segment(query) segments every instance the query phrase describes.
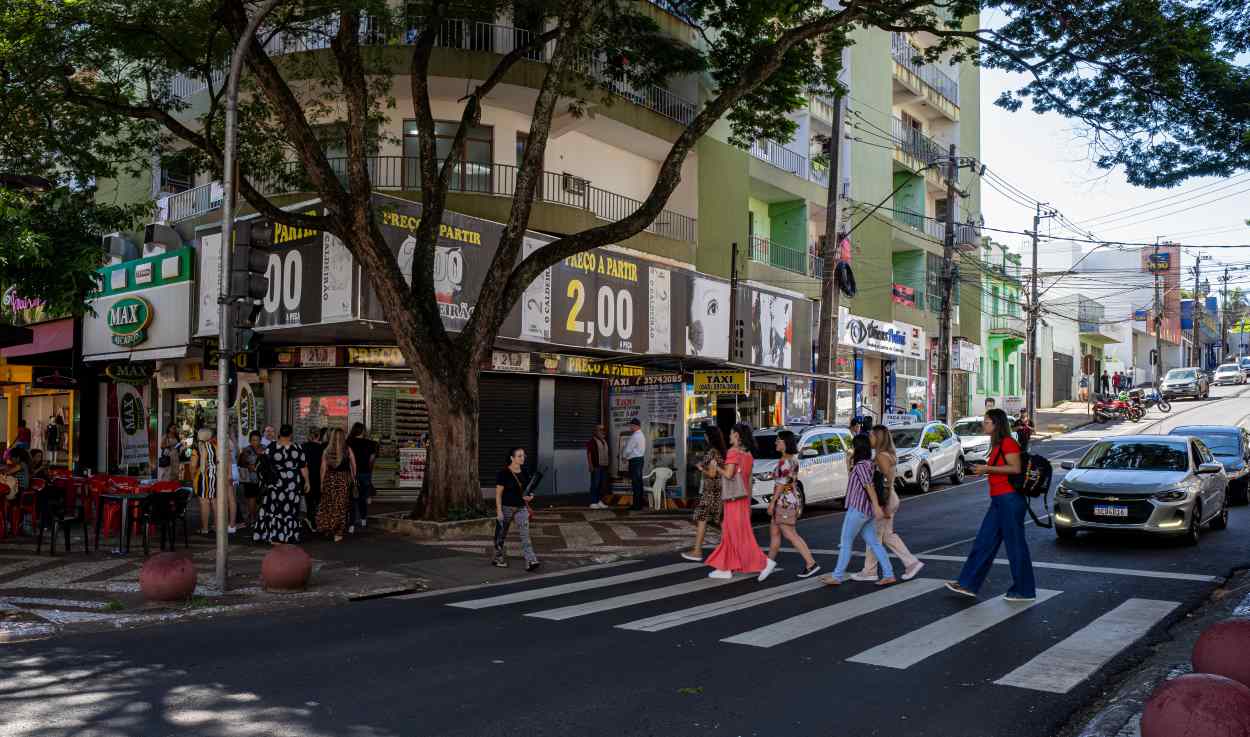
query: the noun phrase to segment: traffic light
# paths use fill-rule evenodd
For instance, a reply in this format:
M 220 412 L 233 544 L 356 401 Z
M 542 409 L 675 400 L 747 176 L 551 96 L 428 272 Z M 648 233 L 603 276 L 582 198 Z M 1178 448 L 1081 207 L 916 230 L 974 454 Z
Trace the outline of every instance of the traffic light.
M 232 262 L 229 297 L 232 302 L 238 302 L 245 306 L 237 315 L 237 326 L 252 328 L 260 314 L 262 302 L 270 289 L 268 271 L 271 253 L 272 225 L 249 219 L 236 224 Z
M 229 361 L 227 372 L 227 391 L 226 395 L 227 399 L 226 403 L 228 409 L 233 407 L 236 401 L 238 389 L 238 373 L 233 361 Z

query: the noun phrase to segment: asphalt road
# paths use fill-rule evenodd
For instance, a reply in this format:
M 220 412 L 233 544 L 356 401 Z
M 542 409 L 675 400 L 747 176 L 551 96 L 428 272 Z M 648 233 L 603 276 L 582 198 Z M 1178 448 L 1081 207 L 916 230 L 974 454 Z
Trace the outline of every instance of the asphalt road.
M 1027 528 L 1042 597 L 1033 606 L 1010 605 L 997 598 L 1011 581 L 1005 565 L 996 565 L 978 602 L 954 597 L 938 587 L 956 574 L 987 504 L 985 482 L 978 480 L 904 501 L 897 527 L 927 565 L 917 580 L 880 591 L 865 583 L 827 589 L 793 578 L 800 566 L 798 555 L 783 553 L 783 569 L 763 585 L 744 577 L 720 585 L 672 555 L 473 590 L 368 602 L 259 618 L 242 617 L 20 644 L 0 649 L 0 732 L 7 737 L 71 735 L 326 736 L 657 735 L 839 735 L 1051 737 L 1076 710 L 1133 663 L 1151 639 L 1203 600 L 1233 568 L 1249 565 L 1250 507 L 1234 508 L 1229 530 L 1207 533 L 1196 549 L 1139 537 L 1091 534 L 1061 545 L 1049 529 Z M 1161 432 L 1184 423 L 1245 421 L 1250 405 L 1238 388 L 1218 388 L 1209 402 L 1177 402 L 1168 416 L 1153 414 L 1137 426 L 1094 427 L 1040 444 L 1051 460 L 1073 459 L 1104 433 Z M 800 528 L 823 565 L 831 569 L 840 513 L 808 520 Z

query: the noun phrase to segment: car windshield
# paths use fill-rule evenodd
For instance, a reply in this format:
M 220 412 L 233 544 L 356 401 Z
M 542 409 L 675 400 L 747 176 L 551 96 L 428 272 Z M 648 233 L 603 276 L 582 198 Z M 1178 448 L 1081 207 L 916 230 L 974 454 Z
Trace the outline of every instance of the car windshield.
M 756 444 L 756 451 L 752 454 L 754 459 L 759 460 L 778 460 L 782 455 L 776 451 L 776 443 L 777 437 L 776 433 L 756 433 L 754 437 Z
M 892 438 L 896 447 L 905 449 L 918 447 L 923 430 L 923 428 L 906 428 L 904 429 L 895 429 L 891 431 Z
M 1196 374 L 1195 370 L 1191 369 L 1172 369 L 1166 376 L 1166 380 L 1191 380 L 1195 378 Z
M 1184 431 L 1179 427 L 1173 434 L 1193 436 L 1199 438 L 1215 455 L 1235 456 L 1240 454 L 1239 440 L 1237 434 L 1223 432 Z
M 952 428 L 955 434 L 962 437 L 973 436 L 981 436 L 986 434 L 980 421 L 969 421 L 957 423 Z
M 1083 469 L 1139 470 L 1158 471 L 1188 471 L 1188 457 L 1185 445 L 1178 443 L 1162 443 L 1139 441 L 1127 441 L 1121 442 L 1108 441 L 1099 443 L 1089 450 L 1076 467 Z
M 1218 366 L 1217 373 L 1236 373 L 1240 371 L 1239 365 L 1234 364 L 1227 364 Z

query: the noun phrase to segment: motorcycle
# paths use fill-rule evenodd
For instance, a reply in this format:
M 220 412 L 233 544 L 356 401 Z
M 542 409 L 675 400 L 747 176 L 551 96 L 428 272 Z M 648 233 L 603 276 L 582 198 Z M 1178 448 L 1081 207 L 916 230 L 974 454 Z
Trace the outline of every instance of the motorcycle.
M 1135 389 L 1130 392 L 1130 396 L 1136 394 L 1136 400 L 1140 405 L 1144 411 L 1156 406 L 1164 413 L 1170 412 L 1171 406 L 1169 402 L 1165 399 L 1156 390 L 1151 389 L 1148 395 L 1144 389 Z
M 1095 421 L 1100 422 L 1127 419 L 1136 424 L 1145 414 L 1145 409 L 1131 401 L 1126 391 L 1117 396 L 1101 396 L 1094 402 L 1093 411 Z

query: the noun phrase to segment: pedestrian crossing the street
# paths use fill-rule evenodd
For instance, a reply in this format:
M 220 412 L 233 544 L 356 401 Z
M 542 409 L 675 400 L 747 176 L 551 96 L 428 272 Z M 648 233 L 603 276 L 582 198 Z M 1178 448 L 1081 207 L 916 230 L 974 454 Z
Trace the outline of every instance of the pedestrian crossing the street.
M 471 610 L 513 607 L 522 616 L 559 622 L 587 617 L 592 626 L 599 624 L 634 633 L 658 633 L 707 620 L 735 623 L 744 621 L 738 613 L 750 610 L 755 626 L 745 626 L 738 633 L 716 635 L 727 645 L 766 649 L 815 638 L 837 638 L 828 631 L 844 623 L 867 618 L 899 605 L 917 605 L 919 600 L 944 588 L 944 582 L 936 578 L 919 578 L 882 588 L 848 583 L 841 588 L 854 594 L 833 603 L 804 596 L 825 588 L 817 578 L 757 584 L 753 575 L 740 575 L 730 579 L 707 579 L 705 566 L 695 563 L 676 563 L 619 574 L 448 602 L 447 606 Z M 1051 639 L 1041 643 L 1040 652 L 1022 652 L 1013 669 L 992 682 L 1000 686 L 1064 694 L 1092 675 L 1166 619 L 1180 603 L 1150 599 L 1128 599 L 1057 641 Z M 952 614 L 949 607 L 905 633 L 891 632 L 891 636 L 854 654 L 837 656 L 856 666 L 904 670 L 939 656 L 958 652 L 961 645 L 1051 603 L 1066 601 L 1063 590 L 1038 589 L 1035 601 L 1011 602 L 997 596 L 977 601 Z M 652 606 L 649 616 L 630 618 L 628 608 Z M 812 599 L 821 603 L 795 615 L 795 604 Z M 534 607 L 559 597 L 568 597 L 545 608 Z M 682 606 L 683 596 L 701 599 L 689 606 Z M 780 616 L 771 608 L 791 602 Z M 666 611 L 653 613 L 657 604 Z

